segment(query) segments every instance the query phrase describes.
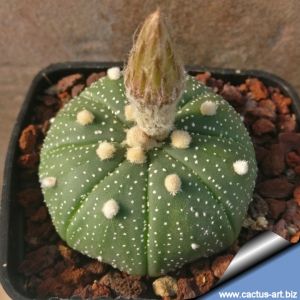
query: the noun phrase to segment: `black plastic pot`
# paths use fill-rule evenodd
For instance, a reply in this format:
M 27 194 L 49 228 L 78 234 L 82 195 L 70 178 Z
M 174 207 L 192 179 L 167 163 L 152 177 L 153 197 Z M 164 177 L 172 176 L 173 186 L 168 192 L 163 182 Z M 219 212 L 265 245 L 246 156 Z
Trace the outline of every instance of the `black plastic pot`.
M 88 74 L 105 70 L 109 67 L 118 65 L 122 66 L 122 63 L 91 63 L 66 63 L 51 65 L 37 74 L 33 81 L 23 104 L 13 131 L 8 149 L 5 165 L 0 214 L 0 269 L 1 283 L 8 294 L 13 299 L 30 300 L 24 289 L 23 278 L 18 272 L 18 267 L 23 258 L 24 250 L 24 216 L 22 211 L 16 201 L 16 187 L 21 185 L 18 179 L 18 170 L 16 160 L 18 152 L 18 139 L 22 130 L 28 123 L 33 110 L 33 105 L 36 98 L 35 96 L 54 83 L 63 77 L 75 73 Z M 269 86 L 279 87 L 282 92 L 293 100 L 293 108 L 299 120 L 300 118 L 300 100 L 296 92 L 288 83 L 276 76 L 265 72 L 252 70 L 247 71 L 228 69 L 216 69 L 201 67 L 187 67 L 186 69 L 192 74 L 207 71 L 211 72 L 214 77 L 229 81 L 233 84 L 239 84 L 249 77 L 256 77 Z

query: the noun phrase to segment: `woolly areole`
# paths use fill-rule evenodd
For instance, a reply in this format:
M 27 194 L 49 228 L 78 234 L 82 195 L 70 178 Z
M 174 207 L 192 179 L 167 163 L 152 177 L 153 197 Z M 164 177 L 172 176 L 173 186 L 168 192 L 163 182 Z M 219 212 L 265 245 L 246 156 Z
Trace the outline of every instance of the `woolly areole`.
M 107 71 L 107 75 L 109 79 L 114 80 L 118 80 L 120 78 L 121 74 L 120 68 L 118 67 L 111 67 L 113 68 L 109 68 Z
M 85 109 L 77 113 L 77 122 L 82 125 L 84 126 L 92 123 L 94 119 L 94 115 L 90 112 Z
M 243 175 L 247 174 L 248 170 L 248 162 L 245 160 L 239 160 L 233 163 L 233 165 L 234 171 L 239 175 Z
M 42 178 L 40 181 L 42 189 L 43 188 L 51 188 L 55 186 L 57 181 L 55 177 L 44 177 L 46 178 Z
M 152 147 L 153 141 L 149 136 L 147 136 L 145 132 L 137 126 L 133 126 L 135 127 L 131 127 L 127 132 L 126 138 L 126 142 L 129 147 L 140 147 L 144 149 L 148 149 Z
M 173 147 L 180 149 L 184 149 L 188 148 L 191 141 L 192 140 L 190 135 L 188 132 L 181 130 L 176 130 L 172 132 L 171 137 L 171 142 Z
M 146 156 L 142 148 L 140 147 L 135 147 L 131 148 L 128 148 L 127 151 L 127 160 L 131 162 L 131 163 L 140 164 L 144 163 L 146 160 Z
M 104 215 L 107 219 L 111 219 L 116 216 L 119 210 L 119 206 L 117 202 L 113 199 L 111 199 L 106 202 L 105 202 L 103 206 L 102 211 Z
M 204 115 L 208 116 L 212 116 L 216 114 L 217 108 L 217 104 L 215 102 L 211 101 L 208 100 L 201 104 L 200 109 L 201 113 Z
M 111 143 L 104 141 L 106 142 L 101 142 L 98 147 L 96 151 L 96 152 L 98 156 L 101 160 L 111 159 L 113 157 L 116 150 L 114 145 Z
M 192 243 L 191 246 L 192 249 L 195 250 L 199 248 L 201 246 L 195 243 Z
M 180 191 L 181 187 L 181 181 L 178 175 L 176 174 L 171 174 L 167 176 L 166 177 L 164 183 L 167 190 L 170 194 L 174 196 Z

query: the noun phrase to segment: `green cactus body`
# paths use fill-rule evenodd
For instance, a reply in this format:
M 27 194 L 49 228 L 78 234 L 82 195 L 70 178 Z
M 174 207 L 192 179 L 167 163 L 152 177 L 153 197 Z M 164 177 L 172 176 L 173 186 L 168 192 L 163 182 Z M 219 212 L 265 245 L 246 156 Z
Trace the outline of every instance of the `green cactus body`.
M 228 103 L 210 89 L 189 76 L 186 77 L 185 89 L 178 103 L 174 127 L 178 130 L 184 130 L 191 135 L 191 143 L 184 149 L 176 148 L 168 138 L 145 153 L 147 160 L 143 163 L 133 163 L 126 159 L 126 130 L 133 126 L 132 122 L 127 121 L 124 112 L 127 103 L 123 77 L 113 80 L 106 76 L 93 84 L 72 100 L 60 111 L 54 120 L 43 145 L 39 175 L 42 183 L 48 178 L 55 178 L 55 183 L 43 186 L 44 197 L 55 227 L 62 239 L 73 248 L 89 256 L 110 264 L 131 274 L 156 276 L 178 268 L 188 262 L 220 252 L 234 242 L 238 235 L 249 204 L 251 200 L 256 176 L 256 163 L 252 143 L 240 117 Z M 111 143 L 115 151 L 110 159 L 100 159 L 96 152 L 99 144 L 105 141 Z M 172 194 L 165 186 L 166 175 L 175 174 L 181 179 L 181 189 Z M 86 125 L 79 124 L 76 120 L 78 113 L 85 109 L 94 115 L 93 121 Z M 200 110 L 202 104 L 208 102 L 218 105 L 214 115 L 203 115 Z M 112 199 L 118 208 L 108 217 L 104 212 L 104 205 Z M 241 175 L 233 166 L 237 161 L 247 162 L 247 170 Z

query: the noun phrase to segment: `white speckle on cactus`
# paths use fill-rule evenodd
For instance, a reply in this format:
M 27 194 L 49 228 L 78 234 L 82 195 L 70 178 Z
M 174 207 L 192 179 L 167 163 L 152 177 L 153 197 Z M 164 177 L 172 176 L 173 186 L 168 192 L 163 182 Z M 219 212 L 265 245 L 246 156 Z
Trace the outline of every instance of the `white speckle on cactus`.
M 165 183 L 164 181 L 165 187 L 169 193 L 173 196 L 174 196 L 180 191 L 181 187 L 181 180 L 177 174 L 170 174 L 165 177 Z
M 194 251 L 195 250 L 199 248 L 201 246 L 197 245 L 199 244 L 193 243 L 192 242 L 191 247 Z
M 105 142 L 100 143 L 96 151 L 96 152 L 98 156 L 101 160 L 111 159 L 113 157 L 116 150 L 115 146 L 111 143 L 105 141 Z
M 113 80 L 117 80 L 119 79 L 121 75 L 121 71 L 119 67 L 112 67 L 107 70 L 107 75 L 109 79 Z
M 111 219 L 117 215 L 119 211 L 119 206 L 117 202 L 113 199 L 111 199 L 106 202 L 105 202 L 103 206 L 102 211 L 104 215 L 107 219 Z
M 128 148 L 127 151 L 126 156 L 127 160 L 131 162 L 131 163 L 138 164 L 143 164 L 146 160 L 146 156 L 142 148 L 140 147 L 134 147 L 132 148 Z
M 243 175 L 247 174 L 248 170 L 248 162 L 245 160 L 237 160 L 237 161 L 233 163 L 233 167 L 235 172 L 239 175 Z
M 132 105 L 129 104 L 125 106 L 124 111 L 125 117 L 127 121 L 135 121 L 134 110 L 132 106 Z
M 217 108 L 217 104 L 215 102 L 208 100 L 204 102 L 203 102 L 200 107 L 200 110 L 203 115 L 212 116 L 216 114 Z
M 57 179 L 54 177 L 46 177 L 42 179 L 41 182 L 41 187 L 44 188 L 50 188 L 55 186 L 57 182 Z
M 176 130 L 172 132 L 171 137 L 171 143 L 173 147 L 181 149 L 185 149 L 189 147 L 190 144 L 192 139 L 190 135 L 187 131 L 181 130 Z
M 95 117 L 94 116 L 91 112 L 85 109 L 77 113 L 76 119 L 77 123 L 78 123 L 84 126 L 92 123 L 93 122 Z
M 100 256 L 98 256 L 97 259 L 99 262 L 102 262 L 102 257 Z
M 141 147 L 144 149 L 148 149 L 151 143 L 151 139 L 137 126 L 133 126 L 135 127 L 131 127 L 127 132 L 126 138 L 126 142 L 129 147 Z
M 52 124 L 54 122 L 55 118 L 53 117 L 51 118 L 50 118 L 49 122 Z

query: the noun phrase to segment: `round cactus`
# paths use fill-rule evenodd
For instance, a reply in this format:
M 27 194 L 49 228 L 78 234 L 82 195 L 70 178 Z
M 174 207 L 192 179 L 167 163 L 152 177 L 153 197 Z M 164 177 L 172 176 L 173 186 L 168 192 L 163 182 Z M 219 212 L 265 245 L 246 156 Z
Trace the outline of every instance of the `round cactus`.
M 43 146 L 39 174 L 45 200 L 55 227 L 62 239 L 73 248 L 85 254 L 132 274 L 156 276 L 168 272 L 196 259 L 218 253 L 233 243 L 237 237 L 251 199 L 256 177 L 256 163 L 252 143 L 240 117 L 228 103 L 210 89 L 189 76 L 183 74 L 166 32 L 166 27 L 157 12 L 148 18 L 144 26 L 155 26 L 158 36 L 149 37 L 154 31 L 142 29 L 136 43 L 141 45 L 147 34 L 149 51 L 144 51 L 132 52 L 124 76 L 117 67 L 108 70 L 107 76 L 94 83 L 71 101 L 58 113 L 48 133 Z M 153 56 L 153 63 L 159 63 L 159 67 L 147 68 L 149 58 L 145 59 L 144 54 Z

